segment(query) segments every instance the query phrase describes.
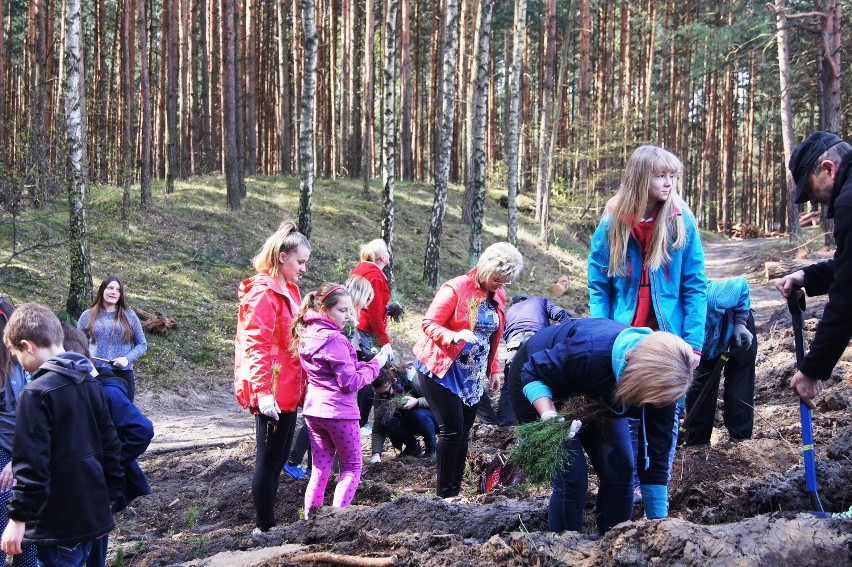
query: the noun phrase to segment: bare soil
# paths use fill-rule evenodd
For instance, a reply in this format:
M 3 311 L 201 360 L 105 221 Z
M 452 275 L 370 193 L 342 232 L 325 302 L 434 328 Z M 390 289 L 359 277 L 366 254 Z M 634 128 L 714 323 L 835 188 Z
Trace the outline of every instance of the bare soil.
M 141 393 L 138 402 L 156 424 L 156 439 L 141 460 L 154 492 L 118 515 L 110 555 L 113 564 L 155 566 L 179 564 L 229 566 L 320 565 L 297 557 L 306 553 L 325 552 L 356 558 L 388 558 L 387 564 L 435 566 L 464 565 L 801 565 L 852 564 L 852 522 L 815 518 L 804 488 L 798 404 L 787 388 L 796 364 L 789 315 L 771 282 L 763 282 L 763 262 L 788 252 L 767 252 L 765 240 L 709 242 L 705 247 L 708 273 L 711 279 L 739 275 L 749 278 L 758 327 L 758 344 L 755 432 L 753 439 L 734 444 L 718 422 L 711 447 L 679 449 L 670 486 L 670 519 L 643 521 L 641 502 L 636 505 L 634 520 L 617 526 L 604 537 L 594 536 L 593 497 L 587 504 L 586 533 L 547 533 L 547 489 L 522 485 L 500 488 L 485 496 L 476 493 L 480 473 L 497 451 L 511 449 L 515 431 L 478 424 L 474 427 L 463 501 L 451 505 L 434 496 L 435 463 L 387 452 L 382 463 L 366 464 L 353 505 L 345 509 L 321 508 L 309 521 L 299 520 L 306 481 L 295 481 L 283 474 L 276 505 L 279 524 L 260 539 L 252 539 L 253 514 L 249 487 L 254 455 L 252 417 L 239 410 L 229 392 L 230 378 L 223 375 L 221 391 L 196 392 L 189 388 L 181 396 Z M 852 387 L 846 380 L 852 361 L 852 350 L 848 350 L 822 394 L 813 417 L 820 493 L 826 511 L 844 511 L 852 505 L 852 430 L 849 409 Z M 806 315 L 806 326 L 813 331 L 824 302 L 811 300 Z M 595 478 L 590 479 L 590 497 L 596 489 Z

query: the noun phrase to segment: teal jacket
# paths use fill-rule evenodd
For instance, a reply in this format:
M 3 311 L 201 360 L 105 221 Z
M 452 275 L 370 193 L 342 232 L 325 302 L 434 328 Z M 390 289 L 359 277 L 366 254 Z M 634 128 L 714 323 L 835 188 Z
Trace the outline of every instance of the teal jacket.
M 697 353 L 702 351 L 705 333 L 707 280 L 704 271 L 704 256 L 695 218 L 687 209 L 675 212 L 683 217 L 687 233 L 685 245 L 679 249 L 671 248 L 671 259 L 669 263 L 649 273 L 653 306 L 660 329 L 681 336 Z M 590 316 L 594 318 L 608 318 L 627 325 L 631 324 L 637 305 L 642 264 L 642 256 L 639 244 L 632 236 L 628 242 L 626 275 L 611 278 L 607 275 L 610 255 L 608 235 L 612 216 L 606 212 L 592 238 L 590 254 L 588 258 L 588 284 L 590 299 Z

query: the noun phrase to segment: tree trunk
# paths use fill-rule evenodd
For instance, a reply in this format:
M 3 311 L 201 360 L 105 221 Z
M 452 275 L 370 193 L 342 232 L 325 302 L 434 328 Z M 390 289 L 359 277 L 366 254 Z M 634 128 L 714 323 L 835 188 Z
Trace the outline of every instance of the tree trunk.
M 222 55 L 223 127 L 223 138 L 224 160 L 228 204 L 231 210 L 239 210 L 241 206 L 239 157 L 237 152 L 236 129 L 237 100 L 236 93 L 236 77 L 234 11 L 234 0 L 222 0 L 222 37 L 223 51 Z
M 68 151 L 69 244 L 70 282 L 66 310 L 72 317 L 78 317 L 90 304 L 93 294 L 90 255 L 88 243 L 87 214 L 89 203 L 89 189 L 86 159 L 85 106 L 85 82 L 83 60 L 83 45 L 82 14 L 80 0 L 65 0 L 66 7 L 65 20 L 66 31 L 64 60 L 66 136 Z
M 821 35 L 822 41 L 822 53 L 820 78 L 822 99 L 821 104 L 821 125 L 822 129 L 841 135 L 841 100 L 840 61 L 841 45 L 840 22 L 840 0 L 824 0 Z
M 400 64 L 401 68 L 400 92 L 401 102 L 401 144 L 402 178 L 407 181 L 413 181 L 412 127 L 412 87 L 411 60 L 411 31 L 410 0 L 400 0 L 401 26 Z
M 508 121 L 509 126 L 507 159 L 508 163 L 508 216 L 507 239 L 512 245 L 517 245 L 518 215 L 517 197 L 519 188 L 520 158 L 519 160 L 520 124 L 521 120 L 520 107 L 522 75 L 521 70 L 523 53 L 526 40 L 526 18 L 527 4 L 526 0 L 515 0 L 513 55 L 510 77 L 511 100 Z
M 776 19 L 776 40 L 778 53 L 780 88 L 781 99 L 780 104 L 781 123 L 784 160 L 784 170 L 786 178 L 787 209 L 786 224 L 791 240 L 797 239 L 801 234 L 801 228 L 798 222 L 798 207 L 795 203 L 795 184 L 788 166 L 793 147 L 793 123 L 791 95 L 792 84 L 790 78 L 787 32 L 786 0 L 775 0 L 774 11 Z
M 148 65 L 147 27 L 145 13 L 145 0 L 137 0 L 137 34 L 140 72 L 141 110 L 141 143 L 140 176 L 140 198 L 142 207 L 147 208 L 152 205 L 151 186 L 151 179 L 152 165 L 151 161 L 152 139 L 152 118 L 150 84 L 150 73 Z
M 458 0 L 447 0 L 444 12 L 446 34 L 443 49 L 443 57 L 440 123 L 438 135 L 438 151 L 436 155 L 435 188 L 435 196 L 430 221 L 430 230 L 425 253 L 423 279 L 432 289 L 437 288 L 440 265 L 440 245 L 448 190 L 451 148 L 452 148 L 456 85 L 455 80 L 456 53 L 458 42 Z
M 590 80 L 590 50 L 591 22 L 589 0 L 580 0 L 579 56 L 579 75 L 577 109 L 577 125 L 578 129 L 577 144 L 575 152 L 575 160 L 577 164 L 577 180 L 582 184 L 588 179 L 588 146 L 590 122 L 589 118 Z
M 5 60 L 5 48 L 4 44 L 5 36 L 5 32 L 3 24 L 5 22 L 4 15 L 4 0 L 0 0 L 0 170 L 4 170 L 8 164 L 6 150 L 7 150 L 5 126 L 7 118 L 5 111 L 6 105 Z
M 485 150 L 485 142 L 488 96 L 489 78 L 489 62 L 491 23 L 493 8 L 493 0 L 481 0 L 477 24 L 476 43 L 474 50 L 475 71 L 472 75 L 473 84 L 472 93 L 472 104 L 471 145 L 469 158 L 468 192 L 471 196 L 469 252 L 468 264 L 471 268 L 476 265 L 482 250 L 482 229 L 485 203 L 487 158 Z
M 289 6 L 290 0 L 278 0 L 277 4 L 279 61 L 278 66 L 278 134 L 279 140 L 278 169 L 283 175 L 292 172 L 291 139 L 291 125 L 292 121 L 290 92 L 292 81 L 290 66 L 288 38 Z
M 365 199 L 370 199 L 369 184 L 372 173 L 372 145 L 374 114 L 374 93 L 375 87 L 373 50 L 374 46 L 375 19 L 374 14 L 374 0 L 366 0 L 365 6 L 366 28 L 364 39 L 364 70 L 363 107 L 362 114 L 363 120 L 362 133 L 362 165 L 363 193 Z
M 246 118 L 245 129 L 246 137 L 245 160 L 245 170 L 248 175 L 254 175 L 257 170 L 257 149 L 258 145 L 257 134 L 257 25 L 257 0 L 246 0 L 247 5 L 245 23 L 245 51 L 244 55 L 245 65 L 245 98 Z
M 208 55 L 209 46 L 207 40 L 208 29 L 207 10 L 207 0 L 197 0 L 198 6 L 197 14 L 198 22 L 198 45 L 199 59 L 198 63 L 199 73 L 199 91 L 198 96 L 200 107 L 200 166 L 202 174 L 207 174 L 213 171 L 215 167 L 212 144 L 210 97 L 210 61 Z
M 318 43 L 314 0 L 300 0 L 300 7 L 302 14 L 302 27 L 304 51 L 304 66 L 301 102 L 300 134 L 299 139 L 300 175 L 300 203 L 298 223 L 300 232 L 309 238 L 311 233 L 312 225 L 312 199 L 314 175 L 313 128 L 314 103 L 316 92 Z
M 133 130 L 133 121 L 135 117 L 133 101 L 136 95 L 133 88 L 135 71 L 135 59 L 132 49 L 133 18 L 135 11 L 135 0 L 125 0 L 124 4 L 122 34 L 122 53 L 124 60 L 122 66 L 123 71 L 122 75 L 125 104 L 123 120 L 123 142 L 122 146 L 123 156 L 123 169 L 122 174 L 124 191 L 123 192 L 122 217 L 126 226 L 128 221 L 131 195 L 131 187 L 134 175 L 135 137 Z
M 551 126 L 553 103 L 553 85 L 555 78 L 556 52 L 556 33 L 557 15 L 556 0 L 548 0 L 546 5 L 544 70 L 542 82 L 540 86 L 540 100 L 539 149 L 538 178 L 536 208 L 537 216 L 540 223 L 540 241 L 544 248 L 548 249 L 549 214 L 551 189 L 549 175 L 549 165 L 552 151 L 551 142 Z
M 166 179 L 165 192 L 169 194 L 174 192 L 174 179 L 180 176 L 180 155 L 178 102 L 180 87 L 179 83 L 178 20 L 179 11 L 176 0 L 163 0 L 169 3 L 168 12 L 168 32 L 164 40 L 166 44 L 166 59 L 165 64 L 167 71 L 166 100 L 166 146 L 167 150 L 165 175 Z
M 390 262 L 385 271 L 389 275 L 388 280 L 391 291 L 395 286 L 393 271 L 394 266 L 393 255 L 394 220 L 395 215 L 394 202 L 395 174 L 395 100 L 394 77 L 396 50 L 396 23 L 399 0 L 387 0 L 384 41 L 384 99 L 383 122 L 383 213 L 381 227 L 382 237 L 388 247 Z

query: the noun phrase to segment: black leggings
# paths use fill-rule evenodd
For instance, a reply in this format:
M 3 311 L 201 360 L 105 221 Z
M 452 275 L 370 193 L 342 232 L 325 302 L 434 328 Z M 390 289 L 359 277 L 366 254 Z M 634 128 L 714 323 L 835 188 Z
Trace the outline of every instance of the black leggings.
M 256 515 L 256 526 L 262 531 L 267 531 L 276 524 L 274 508 L 280 475 L 293 438 L 297 415 L 295 411 L 280 413 L 277 421 L 262 414 L 255 415 L 256 443 L 256 460 L 252 483 L 252 494 Z
M 428 376 L 418 373 L 425 397 L 439 427 L 437 443 L 437 495 L 441 497 L 457 496 L 461 488 L 461 483 L 465 468 L 468 449 L 469 432 L 476 417 L 478 404 L 471 406 L 465 405 L 460 398 L 448 389 Z

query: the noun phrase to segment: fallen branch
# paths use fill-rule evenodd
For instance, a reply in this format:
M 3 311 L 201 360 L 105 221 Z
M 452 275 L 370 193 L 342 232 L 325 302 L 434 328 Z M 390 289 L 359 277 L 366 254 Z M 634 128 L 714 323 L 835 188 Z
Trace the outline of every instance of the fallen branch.
M 286 560 L 296 563 L 308 563 L 315 562 L 356 567 L 390 567 L 396 564 L 396 556 L 386 557 L 360 557 L 347 555 L 343 555 L 327 552 L 316 552 L 292 556 Z

